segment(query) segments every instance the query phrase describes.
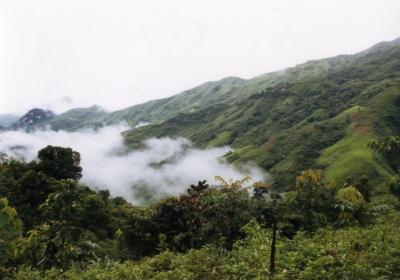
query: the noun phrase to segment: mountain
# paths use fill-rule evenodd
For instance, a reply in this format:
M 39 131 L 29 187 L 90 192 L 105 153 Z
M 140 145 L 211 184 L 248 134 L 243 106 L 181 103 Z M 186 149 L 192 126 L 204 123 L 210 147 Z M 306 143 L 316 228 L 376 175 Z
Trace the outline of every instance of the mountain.
M 123 110 L 117 111 L 112 113 L 105 119 L 106 123 L 114 123 L 119 122 L 122 120 L 128 121 L 128 123 L 134 125 L 140 122 L 157 122 L 164 121 L 181 113 L 191 113 L 208 106 L 212 104 L 224 102 L 231 100 L 235 100 L 240 94 L 240 90 L 247 82 L 246 80 L 235 77 L 229 77 L 218 81 L 208 82 L 174 96 L 162 99 L 156 100 L 133 106 Z
M 43 127 L 47 125 L 50 120 L 54 117 L 54 113 L 52 111 L 40 109 L 41 108 L 35 108 L 30 110 L 24 115 L 10 126 L 10 128 L 14 130 L 19 129 L 32 130 L 39 127 Z
M 150 101 L 142 104 L 132 106 L 125 109 L 113 112 L 107 112 L 97 105 L 86 108 L 75 108 L 53 117 L 47 124 L 55 130 L 65 130 L 72 131 L 84 128 L 90 128 L 127 122 L 132 128 L 141 123 L 156 123 L 167 120 L 181 113 L 191 113 L 212 104 L 237 99 L 241 87 L 246 84 L 246 80 L 235 77 L 229 77 L 218 81 L 208 82 L 195 88 L 183 92 L 174 96 L 162 99 Z
M 281 71 L 264 74 L 248 80 L 235 77 L 209 82 L 171 97 L 151 101 L 114 112 L 107 112 L 96 106 L 71 110 L 59 115 L 53 116 L 40 123 L 47 123 L 54 129 L 75 130 L 83 128 L 114 124 L 125 121 L 133 128 L 123 133 L 127 145 L 132 148 L 138 148 L 144 139 L 151 137 L 187 137 L 201 148 L 231 145 L 232 151 L 225 156 L 231 163 L 253 161 L 273 174 L 276 181 L 276 186 L 283 189 L 290 188 L 294 178 L 299 171 L 312 167 L 324 169 L 328 179 L 334 179 L 341 183 L 348 177 L 366 175 L 376 184 L 385 182 L 393 171 L 368 149 L 367 144 L 380 135 L 400 134 L 400 38 L 393 41 L 379 43 L 364 51 L 353 55 L 340 55 L 335 57 L 310 61 Z M 141 123 L 150 123 L 146 126 L 134 127 Z
M 353 55 L 343 55 L 331 58 L 309 62 L 283 71 L 263 75 L 240 83 L 240 87 L 230 94 L 233 98 L 225 97 L 216 102 L 208 103 L 204 102 L 203 106 L 192 112 L 173 111 L 176 115 L 166 120 L 125 132 L 126 143 L 134 148 L 139 146 L 142 140 L 149 137 L 182 136 L 189 138 L 199 147 L 208 147 L 230 145 L 234 150 L 226 156 L 231 162 L 253 161 L 275 175 L 277 185 L 281 188 L 288 188 L 298 172 L 307 168 L 314 167 L 325 169 L 327 177 L 342 183 L 348 177 L 366 175 L 375 183 L 382 182 L 391 175 L 392 171 L 368 149 L 367 144 L 379 135 L 400 134 L 400 39 L 390 42 L 380 43 L 363 52 Z M 225 83 L 221 80 L 219 86 L 223 87 Z
M 99 106 L 92 106 L 88 108 L 80 108 L 72 109 L 62 114 L 55 116 L 48 124 L 55 130 L 64 130 L 73 131 L 81 129 L 90 127 L 95 128 L 103 125 L 103 118 L 109 114 Z

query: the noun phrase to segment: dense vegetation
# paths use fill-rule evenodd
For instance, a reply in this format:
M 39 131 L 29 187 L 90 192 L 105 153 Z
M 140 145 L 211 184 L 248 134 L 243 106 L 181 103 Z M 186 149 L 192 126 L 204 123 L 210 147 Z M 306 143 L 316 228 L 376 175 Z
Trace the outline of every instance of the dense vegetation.
M 388 192 L 378 194 L 366 177 L 350 178 L 342 185 L 326 179 L 320 170 L 305 170 L 298 174 L 291 191 L 283 193 L 274 192 L 272 187 L 259 181 L 248 187 L 248 177 L 238 181 L 228 181 L 216 176 L 217 184 L 210 186 L 205 180 L 190 186 L 187 192 L 176 197 L 168 197 L 151 205 L 139 207 L 130 204 L 120 197 L 111 198 L 107 190 L 95 191 L 80 183 L 81 171 L 79 153 L 68 148 L 49 146 L 38 152 L 38 161 L 26 162 L 14 160 L 2 153 L 0 168 L 0 273 L 3 278 L 28 279 L 209 279 L 266 279 L 273 276 L 277 279 L 392 279 L 400 277 L 399 263 L 400 259 L 399 231 L 400 227 L 400 178 L 395 176 L 387 186 Z M 370 142 L 370 148 L 380 154 L 396 173 L 399 169 L 400 139 L 394 136 Z
M 189 138 L 200 148 L 230 145 L 234 149 L 225 156 L 231 162 L 253 161 L 272 173 L 274 180 L 272 186 L 261 182 L 250 185 L 248 177 L 235 182 L 217 176 L 215 183 L 202 181 L 188 187 L 187 192 L 140 207 L 131 204 L 120 197 L 111 197 L 107 190 L 95 190 L 81 183 L 80 153 L 67 148 L 49 146 L 39 151 L 37 160 L 30 162 L 19 161 L 0 153 L 0 279 L 306 279 L 400 279 L 400 137 L 400 107 L 400 39 L 379 44 L 359 54 L 314 61 L 279 72 L 268 74 L 249 80 L 231 77 L 217 82 L 211 82 L 169 98 L 153 101 L 111 113 L 105 112 L 97 107 L 75 109 L 57 116 L 42 110 L 34 109 L 14 124 L 14 128 L 32 129 L 49 125 L 54 129 L 76 130 L 87 127 L 96 127 L 126 121 L 133 127 L 140 122 L 150 122 L 147 126 L 132 129 L 124 133 L 126 144 L 136 149 L 148 137 L 181 136 Z

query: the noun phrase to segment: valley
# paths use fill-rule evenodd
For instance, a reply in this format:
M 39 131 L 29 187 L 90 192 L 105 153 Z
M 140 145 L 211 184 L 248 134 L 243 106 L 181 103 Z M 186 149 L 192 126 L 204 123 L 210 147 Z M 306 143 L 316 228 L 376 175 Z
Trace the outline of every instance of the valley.
M 297 173 L 308 168 L 326 169 L 328 178 L 343 183 L 351 173 L 355 176 L 366 175 L 377 184 L 385 183 L 392 173 L 383 163 L 381 159 L 374 157 L 366 144 L 377 137 L 400 133 L 400 90 L 399 69 L 400 40 L 380 43 L 355 55 L 341 55 L 331 58 L 309 62 L 277 72 L 261 75 L 249 80 L 233 77 L 207 83 L 168 98 L 151 101 L 114 112 L 107 112 L 98 106 L 70 110 L 46 120 L 42 119 L 32 124 L 12 124 L 17 128 L 31 129 L 48 126 L 55 130 L 73 131 L 119 124 L 125 122 L 132 128 L 123 132 L 125 143 L 132 148 L 140 148 L 142 141 L 149 138 L 172 137 L 185 137 L 201 148 L 219 147 L 229 145 L 234 149 L 224 157 L 232 163 L 253 162 L 272 174 L 276 182 L 276 188 L 283 190 L 289 189 Z M 135 128 L 138 123 L 145 123 L 149 125 Z
M 175 95 L 110 112 L 97 105 L 85 108 L 76 108 L 57 114 L 46 108 L 33 108 L 23 115 L 9 114 L 0 115 L 0 279 L 180 279 L 184 280 L 227 279 L 400 279 L 400 247 L 400 38 L 392 41 L 379 43 L 362 52 L 307 62 L 281 71 L 264 74 L 251 79 L 231 77 L 209 82 Z

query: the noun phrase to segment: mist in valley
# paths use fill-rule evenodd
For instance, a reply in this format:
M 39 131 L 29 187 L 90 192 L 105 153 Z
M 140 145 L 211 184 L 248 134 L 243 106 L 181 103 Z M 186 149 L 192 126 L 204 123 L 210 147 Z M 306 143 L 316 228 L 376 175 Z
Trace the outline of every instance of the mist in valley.
M 266 173 L 255 166 L 245 165 L 238 167 L 228 163 L 222 156 L 232 149 L 228 147 L 205 149 L 196 149 L 189 140 L 184 138 L 164 138 L 158 139 L 154 138 L 144 141 L 143 148 L 136 150 L 128 150 L 120 133 L 128 128 L 124 125 L 102 127 L 97 130 L 85 130 L 74 132 L 44 130 L 28 133 L 21 131 L 8 131 L 0 134 L 0 150 L 6 153 L 11 157 L 28 161 L 35 160 L 39 150 L 49 145 L 68 147 L 81 153 L 81 164 L 83 171 L 82 182 L 95 189 L 108 189 L 112 196 L 121 196 L 133 203 L 140 204 L 168 195 L 182 193 L 191 185 L 200 180 L 206 180 L 211 184 L 215 183 L 214 178 L 217 174 L 226 179 L 240 179 L 248 175 L 252 178 L 252 182 L 266 180 L 268 179 Z

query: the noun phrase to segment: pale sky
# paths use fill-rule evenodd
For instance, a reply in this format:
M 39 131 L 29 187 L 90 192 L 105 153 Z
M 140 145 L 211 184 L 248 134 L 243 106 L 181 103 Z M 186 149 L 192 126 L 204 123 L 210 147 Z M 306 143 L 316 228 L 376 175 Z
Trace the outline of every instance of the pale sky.
M 275 0 L 126 0 L 0 0 L 0 113 L 20 112 L 70 95 L 76 106 L 88 106 L 98 104 L 110 110 L 126 107 L 149 100 L 172 95 L 210 80 L 217 80 L 227 76 L 238 76 L 246 78 L 292 66 L 310 60 L 342 54 L 355 53 L 381 41 L 392 40 L 400 36 L 400 1 L 396 0 Z

